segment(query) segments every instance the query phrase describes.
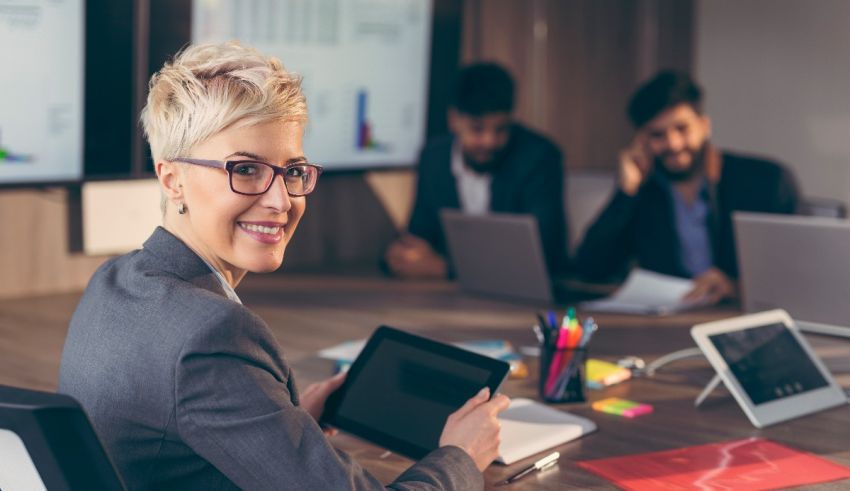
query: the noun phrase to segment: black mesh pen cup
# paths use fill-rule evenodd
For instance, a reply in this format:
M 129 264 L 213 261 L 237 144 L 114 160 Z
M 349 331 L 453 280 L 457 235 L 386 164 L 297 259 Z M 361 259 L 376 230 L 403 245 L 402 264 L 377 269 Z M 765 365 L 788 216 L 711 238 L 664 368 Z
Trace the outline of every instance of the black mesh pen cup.
M 585 348 L 559 348 L 542 346 L 540 356 L 540 367 L 539 390 L 540 397 L 547 402 L 558 403 L 585 402 L 585 385 L 587 352 Z

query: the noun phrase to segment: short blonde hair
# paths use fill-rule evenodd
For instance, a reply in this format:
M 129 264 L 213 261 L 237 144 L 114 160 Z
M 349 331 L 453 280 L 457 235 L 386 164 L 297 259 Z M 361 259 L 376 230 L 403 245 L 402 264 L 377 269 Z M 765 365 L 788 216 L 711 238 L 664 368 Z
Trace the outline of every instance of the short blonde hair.
M 232 42 L 194 45 L 186 48 L 151 78 L 147 102 L 141 114 L 141 121 L 154 161 L 169 160 L 186 155 L 196 145 L 225 129 L 282 120 L 307 121 L 306 99 L 301 89 L 301 77 L 286 71 L 278 58 L 264 56 L 258 50 Z

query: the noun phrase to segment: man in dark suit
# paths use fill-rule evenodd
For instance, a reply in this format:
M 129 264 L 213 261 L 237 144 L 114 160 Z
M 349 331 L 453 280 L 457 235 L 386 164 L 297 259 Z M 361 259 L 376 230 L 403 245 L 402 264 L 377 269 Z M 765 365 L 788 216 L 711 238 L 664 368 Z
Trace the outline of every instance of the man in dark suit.
M 640 267 L 666 274 L 695 279 L 696 287 L 685 298 L 714 302 L 736 295 L 738 270 L 735 253 L 732 219 L 733 211 L 746 211 L 793 214 L 798 206 L 798 191 L 793 175 L 779 163 L 720 151 L 710 144 L 711 122 L 702 111 L 702 91 L 687 74 L 667 71 L 659 74 L 640 88 L 630 100 L 628 114 L 637 131 L 632 144 L 620 154 L 618 187 L 607 206 L 589 229 L 577 253 L 575 267 L 585 277 L 597 280 L 623 274 L 634 259 Z
M 429 142 L 421 153 L 416 198 L 407 234 L 395 241 L 387 250 L 386 261 L 391 271 L 398 276 L 408 278 L 447 277 L 448 271 L 445 240 L 439 217 L 439 210 L 445 208 L 461 209 L 467 213 L 506 212 L 530 214 L 536 217 L 549 270 L 556 271 L 564 269 L 566 260 L 566 225 L 564 213 L 562 156 L 557 146 L 545 138 L 513 120 L 514 84 L 509 74 L 496 64 L 475 64 L 463 69 L 458 80 L 448 118 L 451 134 Z

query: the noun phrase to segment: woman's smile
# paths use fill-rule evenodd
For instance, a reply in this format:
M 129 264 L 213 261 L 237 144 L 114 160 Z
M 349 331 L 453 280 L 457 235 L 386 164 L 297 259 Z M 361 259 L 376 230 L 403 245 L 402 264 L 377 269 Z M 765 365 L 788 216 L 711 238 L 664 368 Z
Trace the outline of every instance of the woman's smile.
M 247 222 L 249 221 L 239 221 L 237 223 L 242 231 L 253 239 L 265 244 L 277 244 L 284 238 L 285 232 L 285 223 L 265 221 Z

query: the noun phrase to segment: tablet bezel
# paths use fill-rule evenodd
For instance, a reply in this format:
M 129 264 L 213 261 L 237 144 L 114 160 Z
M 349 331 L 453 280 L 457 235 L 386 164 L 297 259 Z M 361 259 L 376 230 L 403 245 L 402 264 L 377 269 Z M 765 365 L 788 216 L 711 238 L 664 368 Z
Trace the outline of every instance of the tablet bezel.
M 377 328 L 351 366 L 342 386 L 328 398 L 322 418 L 323 422 L 383 447 L 396 453 L 415 459 L 421 458 L 435 449 L 423 447 L 397 435 L 388 434 L 378 429 L 338 415 L 339 408 L 346 395 L 357 385 L 358 377 L 383 340 L 392 340 L 473 366 L 490 371 L 490 376 L 486 384 L 492 395 L 496 393 L 509 372 L 509 363 L 450 345 L 412 334 L 385 325 Z
M 820 359 L 813 351 L 787 312 L 780 309 L 695 325 L 690 334 L 754 426 L 760 428 L 777 423 L 847 403 L 847 397 Z M 781 323 L 794 337 L 828 384 L 824 387 L 756 405 L 753 402 L 710 339 L 713 335 L 767 326 Z

